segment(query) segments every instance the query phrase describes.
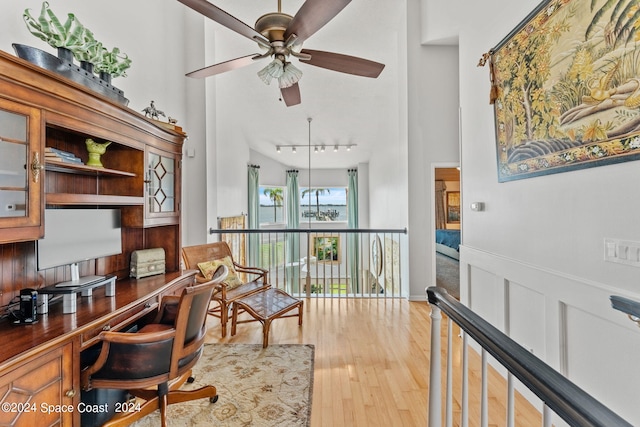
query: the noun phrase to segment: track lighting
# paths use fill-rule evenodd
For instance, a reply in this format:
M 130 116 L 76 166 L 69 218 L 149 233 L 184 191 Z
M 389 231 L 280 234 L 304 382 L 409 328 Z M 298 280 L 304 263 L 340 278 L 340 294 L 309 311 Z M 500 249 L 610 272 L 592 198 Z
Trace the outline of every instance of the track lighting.
M 292 153 L 297 153 L 297 148 L 313 150 L 313 153 L 324 153 L 327 147 L 323 144 L 324 145 L 316 145 L 312 146 L 308 144 L 285 144 L 281 145 L 276 145 L 275 149 L 277 153 L 281 153 L 283 148 L 291 148 Z M 354 147 L 358 144 L 336 144 L 332 147 L 334 152 L 339 152 L 340 147 L 344 147 L 347 151 L 351 151 L 352 147 Z

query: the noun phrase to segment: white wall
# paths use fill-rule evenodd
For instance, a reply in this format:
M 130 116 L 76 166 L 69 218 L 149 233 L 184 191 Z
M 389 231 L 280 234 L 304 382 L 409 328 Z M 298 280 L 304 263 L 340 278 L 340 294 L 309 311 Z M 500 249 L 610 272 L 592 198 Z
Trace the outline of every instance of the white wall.
M 100 3 L 77 0 L 49 0 L 50 7 L 62 21 L 66 20 L 67 13 L 73 12 L 84 25 L 93 31 L 96 38 L 109 48 L 117 46 L 132 59 L 132 67 L 127 72 L 128 76 L 114 79 L 113 84 L 124 91 L 125 96 L 130 100 L 129 106 L 138 112 L 149 105 L 150 100 L 155 100 L 156 106 L 167 114 L 177 118 L 180 125 L 186 118 L 185 86 L 183 53 L 185 44 L 183 16 L 183 7 L 179 2 L 167 0 L 142 0 L 134 2 L 122 0 L 112 0 L 106 3 Z M 36 47 L 55 55 L 55 50 L 29 32 L 22 18 L 23 11 L 27 8 L 32 9 L 32 15 L 38 18 L 42 4 L 42 0 L 3 0 L 3 12 L 0 16 L 0 26 L 2 33 L 0 40 L 0 49 L 13 54 L 12 43 L 20 43 Z M 154 26 L 150 28 L 145 22 L 154 22 Z
M 634 387 L 640 380 L 640 373 L 636 367 L 640 340 L 640 330 L 621 313 L 610 308 L 609 295 L 618 294 L 639 300 L 638 284 L 639 268 L 603 262 L 604 237 L 640 241 L 640 228 L 636 226 L 640 203 L 636 183 L 640 181 L 640 170 L 636 161 L 504 183 L 497 182 L 493 111 L 488 102 L 489 86 L 489 70 L 475 67 L 481 55 L 493 47 L 538 4 L 538 0 L 515 2 L 504 0 L 490 0 L 483 2 L 468 2 L 461 16 L 459 44 L 462 159 L 463 225 L 463 244 L 461 252 L 461 292 L 463 300 L 473 309 L 486 317 L 544 360 L 634 424 L 640 423 L 640 412 Z M 485 203 L 485 212 L 471 212 L 469 204 L 476 201 Z
M 207 80 L 193 79 L 186 79 L 186 113 L 184 129 L 188 132 L 189 137 L 184 146 L 184 154 L 182 164 L 183 189 L 182 194 L 182 231 L 183 245 L 192 245 L 205 243 L 209 240 L 208 228 L 217 226 L 214 222 L 210 224 L 208 212 L 215 212 L 215 197 L 207 189 L 210 182 L 215 183 L 215 171 L 207 166 L 216 160 L 212 149 L 207 149 L 207 117 L 215 116 L 215 109 L 209 106 L 206 94 L 210 84 Z M 204 18 L 200 15 L 192 13 L 184 13 L 184 20 L 185 39 L 189 41 L 184 48 L 184 68 L 190 70 L 202 68 L 205 63 L 203 54 L 206 50 L 204 32 Z
M 458 51 L 456 46 L 432 46 L 419 44 L 421 33 L 420 19 L 421 15 L 419 0 L 409 0 L 408 5 L 408 81 L 410 90 L 408 96 L 408 111 L 409 143 L 407 157 L 409 214 L 408 218 L 410 269 L 410 299 L 415 300 L 426 300 L 425 287 L 436 285 L 432 259 L 434 253 L 431 230 L 434 222 L 432 205 L 433 189 L 433 181 L 431 177 L 431 164 L 444 162 L 457 164 L 459 160 L 458 143 Z M 376 191 L 376 183 L 371 182 L 372 193 Z M 371 206 L 387 206 L 373 201 Z
M 459 32 L 460 20 L 459 15 L 462 9 L 462 0 L 424 0 L 421 5 L 421 40 L 423 44 L 438 45 L 457 45 Z

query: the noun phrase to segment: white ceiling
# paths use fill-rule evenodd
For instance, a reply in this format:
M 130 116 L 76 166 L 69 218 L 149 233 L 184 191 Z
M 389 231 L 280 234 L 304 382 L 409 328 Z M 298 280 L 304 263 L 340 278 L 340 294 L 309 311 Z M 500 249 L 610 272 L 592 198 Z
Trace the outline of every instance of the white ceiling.
M 294 156 L 289 148 L 276 153 L 276 145 L 307 145 L 309 141 L 309 126 L 307 118 L 311 118 L 311 146 L 327 145 L 325 153 L 311 155 L 312 169 L 354 167 L 369 160 L 376 147 L 397 143 L 401 121 L 399 104 L 403 90 L 399 76 L 406 74 L 405 53 L 399 49 L 405 49 L 405 2 L 401 0 L 353 0 L 343 11 L 304 43 L 304 48 L 328 51 L 360 57 L 386 64 L 385 68 L 377 79 L 353 76 L 311 66 L 295 59 L 291 60 L 304 74 L 299 83 L 302 100 L 300 105 L 288 107 L 279 99 L 279 90 L 275 82 L 267 86 L 255 74 L 270 61 L 262 60 L 243 68 L 209 78 L 216 81 L 216 132 L 218 140 L 230 144 L 244 140 L 252 150 L 273 158 L 287 166 L 305 169 L 309 166 L 308 148 L 299 148 Z M 207 33 L 213 33 L 215 41 L 214 57 L 208 51 L 207 65 L 262 51 L 252 41 L 214 22 L 207 20 Z M 209 0 L 214 4 L 252 27 L 262 14 L 277 11 L 277 0 Z M 302 4 L 303 0 L 283 0 L 282 11 L 293 16 Z M 336 154 L 331 147 L 337 144 L 356 144 L 349 153 L 342 146 Z

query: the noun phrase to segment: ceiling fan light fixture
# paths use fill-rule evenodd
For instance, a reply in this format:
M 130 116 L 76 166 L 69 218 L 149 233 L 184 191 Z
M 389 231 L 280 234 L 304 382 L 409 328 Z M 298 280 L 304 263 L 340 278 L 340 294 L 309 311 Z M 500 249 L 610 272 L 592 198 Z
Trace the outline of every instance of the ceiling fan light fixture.
M 281 89 L 290 87 L 297 83 L 301 78 L 303 73 L 296 67 L 290 62 L 286 62 L 283 68 L 284 72 L 279 78 L 279 86 Z
M 278 58 L 276 58 L 257 73 L 262 80 L 265 84 L 269 85 L 272 79 L 279 79 L 283 76 L 284 72 L 284 62 Z

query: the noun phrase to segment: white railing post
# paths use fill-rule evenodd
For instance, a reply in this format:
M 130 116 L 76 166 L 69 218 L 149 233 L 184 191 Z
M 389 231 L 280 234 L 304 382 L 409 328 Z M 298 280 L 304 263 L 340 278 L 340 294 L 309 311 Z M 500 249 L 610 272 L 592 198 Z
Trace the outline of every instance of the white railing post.
M 515 427 L 515 410 L 514 387 L 514 379 L 512 374 L 508 371 L 507 378 L 507 415 L 506 413 L 507 419 L 507 427 Z
M 488 357 L 487 352 L 483 347 L 481 350 L 481 414 L 480 427 L 488 427 L 488 368 L 487 370 L 488 362 Z
M 447 362 L 446 375 L 446 392 L 445 415 L 445 427 L 452 427 L 453 423 L 452 417 L 453 411 L 453 389 L 452 382 L 453 374 L 452 370 L 453 360 L 453 354 L 452 345 L 453 337 L 452 326 L 453 322 L 451 320 L 447 320 L 447 354 L 446 358 Z
M 441 336 L 440 330 L 441 318 L 441 310 L 434 305 L 431 305 L 431 342 L 430 365 L 429 395 L 428 412 L 428 427 L 441 427 L 442 421 L 441 411 L 442 405 L 441 374 L 441 346 L 440 342 Z
M 551 427 L 552 425 L 552 412 L 549 407 L 545 404 L 543 406 L 543 427 Z
M 468 427 L 469 422 L 468 407 L 468 375 L 469 371 L 468 362 L 468 336 L 466 332 L 462 332 L 463 340 L 462 347 L 462 380 L 461 413 L 461 427 Z

